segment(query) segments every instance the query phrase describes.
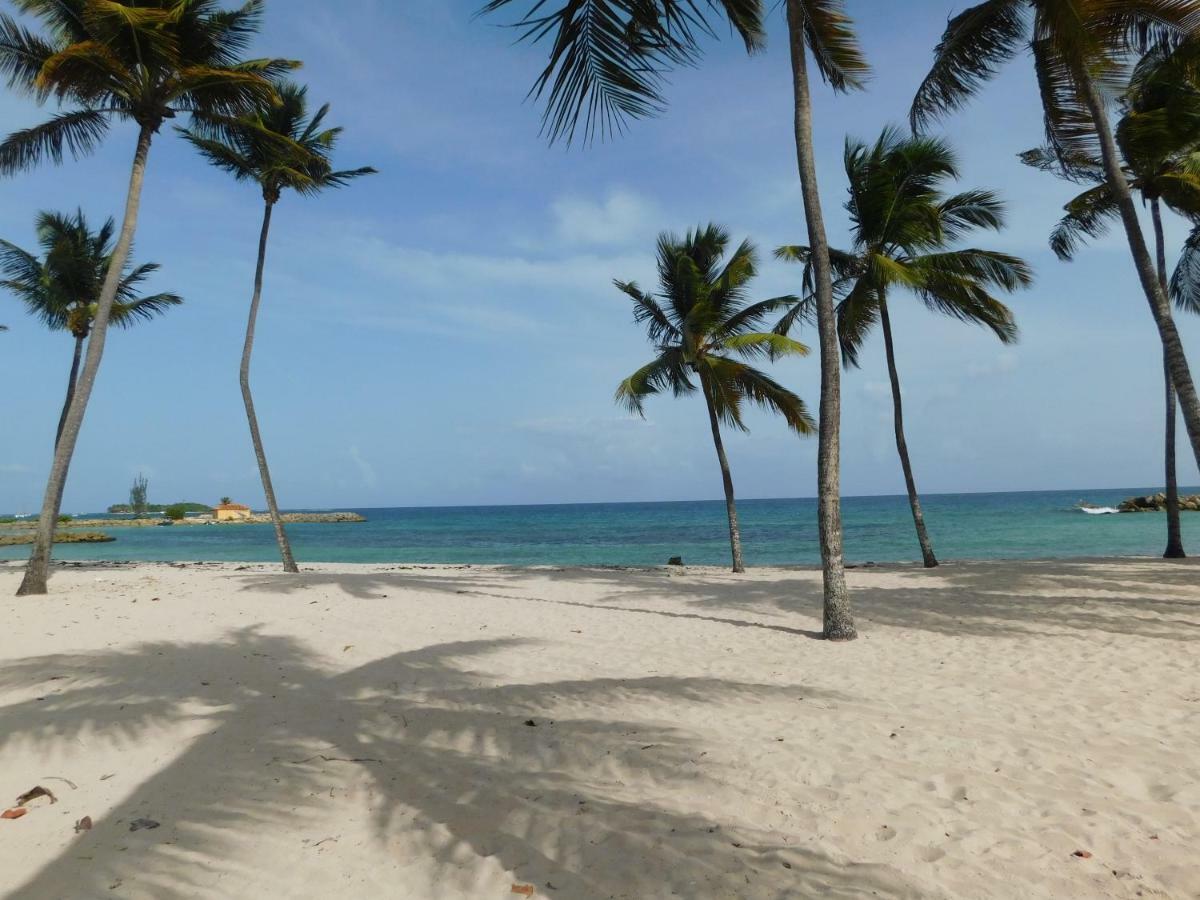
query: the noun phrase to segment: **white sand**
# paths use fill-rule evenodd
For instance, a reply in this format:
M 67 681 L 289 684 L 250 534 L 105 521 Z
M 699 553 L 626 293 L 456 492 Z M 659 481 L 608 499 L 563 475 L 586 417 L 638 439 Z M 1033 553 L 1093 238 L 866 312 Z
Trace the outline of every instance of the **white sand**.
M 819 575 L 809 571 L 762 570 L 740 578 L 711 570 L 674 578 L 659 572 L 321 566 L 297 578 L 230 566 L 72 568 L 55 575 L 50 598 L 14 600 L 18 568 L 0 564 L 0 803 L 39 783 L 60 798 L 0 827 L 0 894 L 24 898 L 512 898 L 513 883 L 534 885 L 540 898 L 1103 898 L 1200 896 L 1200 569 L 1150 560 L 952 565 L 932 573 L 897 567 L 851 572 L 863 638 L 845 646 L 810 639 L 819 626 Z M 96 827 L 77 836 L 71 826 L 87 814 Z M 137 818 L 158 820 L 158 829 L 129 831 Z

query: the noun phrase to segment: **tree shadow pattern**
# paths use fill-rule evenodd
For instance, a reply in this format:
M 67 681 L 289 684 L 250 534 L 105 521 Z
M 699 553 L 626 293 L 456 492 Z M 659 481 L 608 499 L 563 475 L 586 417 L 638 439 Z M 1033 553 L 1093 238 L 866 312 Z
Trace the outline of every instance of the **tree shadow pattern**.
M 483 890 L 477 882 L 481 863 L 490 861 L 546 894 L 565 898 L 732 897 L 930 897 L 889 867 L 840 861 L 800 848 L 753 824 L 713 820 L 687 804 L 710 785 L 695 738 L 675 727 L 600 717 L 542 718 L 564 691 L 603 704 L 619 693 L 698 703 L 812 689 L 701 678 L 656 677 L 501 685 L 470 667 L 474 660 L 521 645 L 522 641 L 492 640 L 435 644 L 340 671 L 294 639 L 269 634 L 260 626 L 241 629 L 216 642 L 148 643 L 124 651 L 31 657 L 0 666 L 0 690 L 14 691 L 55 678 L 55 692 L 0 707 L 0 751 L 28 741 L 43 750 L 87 736 L 123 745 L 164 727 L 197 726 L 198 735 L 41 870 L 27 877 L 12 896 L 27 898 L 252 896 L 233 886 L 257 883 L 252 848 L 257 835 L 271 834 L 320 817 L 328 786 L 353 766 L 370 801 L 363 813 L 382 850 L 420 861 L 447 897 L 507 895 L 508 883 Z M 128 821 L 147 813 L 163 821 L 163 828 L 130 835 Z M 349 592 L 373 590 L 365 581 L 348 584 Z M 411 896 L 399 882 L 388 896 Z

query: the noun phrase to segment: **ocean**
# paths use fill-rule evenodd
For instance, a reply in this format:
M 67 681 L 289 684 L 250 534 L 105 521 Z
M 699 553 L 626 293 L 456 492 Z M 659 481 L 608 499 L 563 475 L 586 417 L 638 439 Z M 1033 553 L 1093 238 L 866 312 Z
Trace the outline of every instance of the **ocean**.
M 656 566 L 681 555 L 686 563 L 724 565 L 730 561 L 724 501 L 670 502 L 516 506 L 358 509 L 369 521 L 357 524 L 298 524 L 288 526 L 298 560 L 310 562 Z M 1046 558 L 1160 555 L 1165 545 L 1165 514 L 1087 515 L 1074 507 L 1081 499 L 1103 507 L 1154 488 L 1121 489 L 925 495 L 922 502 L 935 550 L 942 560 Z M 112 528 L 116 543 L 56 546 L 55 557 L 66 560 L 189 561 L 277 561 L 273 532 L 269 525 Z M 819 563 L 814 499 L 739 500 L 738 507 L 745 553 L 748 565 L 809 565 Z M 845 555 L 850 563 L 920 560 L 906 497 L 900 496 L 844 498 Z M 1200 513 L 1182 513 L 1184 543 L 1200 532 Z M 3 547 L 0 558 L 17 559 L 27 556 L 28 547 Z

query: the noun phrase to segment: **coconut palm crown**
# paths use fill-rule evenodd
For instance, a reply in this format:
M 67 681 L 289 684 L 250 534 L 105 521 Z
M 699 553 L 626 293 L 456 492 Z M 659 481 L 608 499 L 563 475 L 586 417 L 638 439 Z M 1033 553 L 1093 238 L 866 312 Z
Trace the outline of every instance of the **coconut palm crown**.
M 666 232 L 659 237 L 657 248 L 661 298 L 665 304 L 633 282 L 615 281 L 616 286 L 633 301 L 635 321 L 645 326 L 648 338 L 659 352 L 655 359 L 621 382 L 614 398 L 633 413 L 644 415 L 644 399 L 669 390 L 675 397 L 695 393 L 698 381 L 721 423 L 746 431 L 743 415 L 746 400 L 780 414 L 793 431 L 806 436 L 816 429 L 802 399 L 747 363 L 745 359 L 769 359 L 786 355 L 807 355 L 808 348 L 789 337 L 761 328 L 773 315 L 798 302 L 796 297 L 788 295 L 747 304 L 747 285 L 757 272 L 756 252 L 750 241 L 744 241 L 723 265 L 722 260 L 729 242 L 728 232 L 712 223 L 680 237 Z
M 17 9 L 40 20 L 45 31 L 36 34 L 7 14 L 0 14 L 0 72 L 11 86 L 44 102 L 52 98 L 65 110 L 41 125 L 15 132 L 0 144 L 0 175 L 25 170 L 47 158 L 59 164 L 67 152 L 78 157 L 94 151 L 114 120 L 127 120 L 156 133 L 164 121 L 186 113 L 238 114 L 275 97 L 271 77 L 299 65 L 285 59 L 240 59 L 259 28 L 264 0 L 251 0 L 235 10 L 225 10 L 217 0 L 13 0 Z
M 1005 206 L 995 193 L 978 189 L 947 196 L 943 185 L 960 177 L 957 157 L 945 140 L 907 135 L 888 127 L 872 145 L 848 138 L 843 159 L 849 184 L 849 197 L 845 205 L 851 221 L 852 249 L 830 251 L 837 278 L 839 338 L 846 366 L 858 366 L 861 346 L 879 320 L 882 306 L 896 289 L 910 291 L 932 311 L 991 329 L 1004 344 L 1013 342 L 1018 334 L 1010 309 L 990 292 L 994 289 L 1010 292 L 1032 283 L 1032 271 L 1025 261 L 1007 254 L 976 248 L 954 248 L 972 229 L 1002 230 Z M 792 307 L 776 326 L 779 333 L 788 333 L 797 322 L 814 318 L 810 248 L 795 244 L 777 249 L 776 257 L 805 265 L 805 300 Z
M 310 117 L 308 112 L 307 87 L 285 80 L 277 85 L 278 102 L 260 103 L 251 111 L 240 116 L 196 115 L 191 127 L 178 130 L 210 163 L 241 181 L 253 181 L 259 185 L 268 204 L 278 202 L 283 190 L 292 190 L 303 196 L 313 196 L 325 189 L 345 186 L 355 178 L 376 173 L 375 168 L 365 167 L 349 170 L 335 170 L 330 159 L 343 129 L 323 126 L 330 107 L 325 103 Z
M 102 285 L 111 261 L 115 223 L 111 216 L 93 233 L 81 209 L 73 215 L 44 211 L 38 215 L 35 227 L 41 258 L 5 240 L 0 240 L 0 285 L 24 303 L 28 312 L 53 331 L 66 330 L 79 340 L 88 337 Z M 167 292 L 139 297 L 138 290 L 146 279 L 161 267 L 156 263 L 147 263 L 131 268 L 127 262 L 110 317 L 111 324 L 127 329 L 140 321 L 147 321 L 184 302 L 178 294 Z
M 61 439 L 68 411 L 75 394 L 85 341 L 90 336 L 104 282 L 113 259 L 114 220 L 110 218 L 93 234 L 81 209 L 72 216 L 51 212 L 39 213 L 36 223 L 37 240 L 43 255 L 41 259 L 9 242 L 0 239 L 0 285 L 24 303 L 28 312 L 53 331 L 69 331 L 75 342 L 66 395 L 56 432 L 56 443 Z M 160 267 L 155 263 L 144 264 L 131 269 L 127 261 L 122 267 L 109 322 L 125 329 L 140 321 L 147 321 L 184 302 L 178 295 L 168 292 L 139 297 L 138 290 L 147 277 Z

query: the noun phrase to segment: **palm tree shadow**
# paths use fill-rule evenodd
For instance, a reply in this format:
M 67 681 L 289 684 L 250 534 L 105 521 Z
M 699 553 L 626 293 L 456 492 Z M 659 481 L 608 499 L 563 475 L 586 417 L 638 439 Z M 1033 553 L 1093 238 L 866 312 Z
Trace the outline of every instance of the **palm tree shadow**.
M 479 885 L 480 874 L 512 875 L 535 885 L 553 884 L 563 897 L 736 896 L 926 896 L 888 867 L 848 864 L 783 844 L 777 833 L 739 822 L 714 820 L 689 803 L 699 794 L 728 788 L 702 762 L 698 740 L 681 729 L 650 722 L 572 713 L 564 698 L 596 709 L 618 692 L 695 703 L 815 690 L 700 678 L 607 679 L 504 685 L 469 667 L 474 659 L 527 646 L 517 639 L 445 643 L 399 653 L 341 672 L 297 641 L 250 627 L 211 643 L 148 643 L 123 652 L 32 657 L 0 667 L 0 692 L 56 680 L 47 695 L 0 707 L 0 751 L 26 742 L 44 753 L 84 735 L 118 749 L 167 728 L 197 734 L 172 760 L 148 777 L 14 893 L 24 897 L 100 896 L 112 890 L 165 899 L 205 895 L 262 896 L 264 847 L 270 843 L 302 873 L 317 850 L 296 847 L 300 834 L 328 835 L 331 790 L 345 787 L 348 768 L 366 805 L 361 818 L 383 853 L 419 866 L 435 896 L 490 895 L 497 884 Z M 162 821 L 162 828 L 130 834 L 130 822 L 141 816 Z M 275 896 L 296 895 L 276 885 Z

